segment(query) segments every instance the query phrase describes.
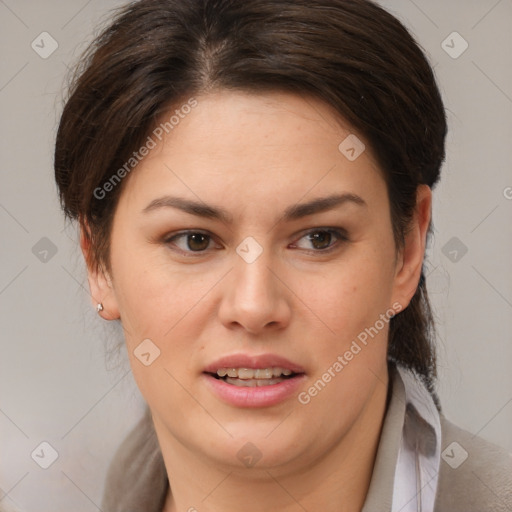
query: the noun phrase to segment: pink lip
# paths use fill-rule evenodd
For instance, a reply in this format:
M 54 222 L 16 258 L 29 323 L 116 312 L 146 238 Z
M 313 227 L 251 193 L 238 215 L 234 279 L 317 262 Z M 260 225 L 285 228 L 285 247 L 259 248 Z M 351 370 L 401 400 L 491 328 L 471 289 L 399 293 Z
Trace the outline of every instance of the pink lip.
M 295 373 L 304 373 L 304 369 L 300 366 L 291 362 L 285 358 L 274 354 L 265 354 L 257 356 L 256 355 L 252 356 L 245 354 L 234 354 L 232 355 L 223 357 L 205 367 L 204 372 L 214 373 L 221 368 L 240 368 L 261 369 L 273 367 L 279 367 L 290 370 Z
M 231 405 L 237 407 L 254 408 L 268 407 L 279 404 L 289 398 L 298 394 L 298 390 L 306 375 L 301 374 L 276 384 L 259 387 L 240 387 L 229 384 L 223 380 L 218 379 L 206 372 L 203 376 L 206 383 L 217 397 Z
M 235 407 L 254 408 L 268 407 L 276 405 L 297 394 L 299 388 L 305 377 L 304 368 L 280 356 L 269 354 L 257 356 L 251 356 L 244 354 L 236 354 L 219 359 L 204 369 L 203 378 L 214 394 L 223 401 Z M 237 387 L 213 376 L 219 368 L 268 368 L 270 367 L 279 367 L 290 370 L 298 375 L 276 384 L 258 387 Z

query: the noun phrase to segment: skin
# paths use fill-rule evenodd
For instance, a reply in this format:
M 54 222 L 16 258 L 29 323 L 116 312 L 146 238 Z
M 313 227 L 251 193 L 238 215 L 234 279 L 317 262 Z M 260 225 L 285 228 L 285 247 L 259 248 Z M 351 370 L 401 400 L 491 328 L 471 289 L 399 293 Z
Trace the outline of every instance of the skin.
M 306 375 L 299 391 L 307 390 L 349 347 L 358 334 L 375 323 L 395 302 L 407 308 L 419 281 L 431 208 L 431 190 L 425 186 L 418 187 L 416 212 L 402 250 L 395 248 L 385 182 L 367 141 L 365 151 L 352 163 L 337 148 L 353 130 L 320 101 L 284 93 L 249 94 L 220 91 L 197 97 L 198 105 L 137 167 L 126 181 L 115 215 L 111 237 L 111 274 L 89 268 L 89 281 L 94 302 L 102 302 L 104 319 L 121 319 L 134 377 L 150 408 L 173 493 L 167 497 L 164 511 L 238 511 L 360 510 L 367 493 L 385 410 L 388 382 L 386 359 L 388 324 L 306 405 L 299 403 L 296 395 L 274 406 L 249 409 L 225 404 L 205 385 L 202 373 L 205 365 L 229 354 L 278 354 L 304 367 Z M 166 194 L 224 208 L 231 217 L 230 222 L 204 218 L 168 206 L 142 212 L 152 201 Z M 348 192 L 364 199 L 365 205 L 349 202 L 296 220 L 284 220 L 285 209 L 319 198 Z M 186 256 L 187 237 L 169 242 L 169 236 L 184 230 L 199 230 L 213 236 L 205 251 Z M 304 231 L 329 227 L 345 230 L 349 240 L 326 239 L 330 252 L 312 243 Z M 145 366 L 133 355 L 137 345 L 149 337 L 162 353 L 150 366 Z M 247 264 L 235 250 L 250 235 L 264 250 L 256 261 Z M 255 444 L 262 457 L 253 468 L 245 468 L 236 454 L 247 441 Z M 90 249 L 82 236 L 82 248 L 87 259 Z

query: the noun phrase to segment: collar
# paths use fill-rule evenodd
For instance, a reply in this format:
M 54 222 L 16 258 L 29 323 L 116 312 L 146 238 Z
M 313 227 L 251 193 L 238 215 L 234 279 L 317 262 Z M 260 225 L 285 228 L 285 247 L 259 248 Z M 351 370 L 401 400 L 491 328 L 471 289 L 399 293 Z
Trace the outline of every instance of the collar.
M 430 394 L 420 379 L 412 372 L 400 367 L 390 369 L 391 396 L 382 429 L 373 473 L 363 512 L 433 512 L 437 487 L 440 461 L 441 431 L 439 413 Z

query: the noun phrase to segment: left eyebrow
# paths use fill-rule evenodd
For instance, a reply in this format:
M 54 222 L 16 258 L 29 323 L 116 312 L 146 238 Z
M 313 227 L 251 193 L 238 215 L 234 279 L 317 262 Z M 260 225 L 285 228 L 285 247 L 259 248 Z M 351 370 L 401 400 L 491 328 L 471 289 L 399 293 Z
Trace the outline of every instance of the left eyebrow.
M 298 204 L 290 207 L 285 210 L 284 219 L 286 221 L 296 220 L 311 215 L 327 211 L 346 204 L 353 204 L 364 207 L 367 207 L 367 203 L 358 195 L 350 193 L 346 193 L 342 194 L 336 194 L 321 198 L 315 199 L 307 203 Z
M 336 194 L 315 199 L 309 202 L 293 205 L 286 209 L 281 219 L 287 222 L 300 219 L 308 216 L 327 211 L 346 204 L 353 204 L 367 208 L 367 204 L 360 196 L 350 193 Z M 228 224 L 232 223 L 232 216 L 224 209 L 198 202 L 182 198 L 169 196 L 165 196 L 151 201 L 142 211 L 144 214 L 162 208 L 173 208 L 181 210 L 192 215 L 219 220 Z

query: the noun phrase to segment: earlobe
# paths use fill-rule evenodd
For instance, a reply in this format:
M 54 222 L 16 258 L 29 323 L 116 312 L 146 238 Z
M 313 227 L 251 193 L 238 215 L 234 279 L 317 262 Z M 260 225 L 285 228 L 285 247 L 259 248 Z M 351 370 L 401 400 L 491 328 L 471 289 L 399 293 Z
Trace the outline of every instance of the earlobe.
M 86 263 L 87 269 L 91 300 L 94 307 L 99 315 L 103 318 L 109 320 L 119 319 L 120 315 L 111 276 L 94 257 L 91 245 L 91 239 L 87 225 L 82 225 L 80 232 L 80 246 Z
M 410 224 L 409 229 L 404 237 L 404 245 L 397 260 L 394 288 L 393 295 L 393 300 L 401 303 L 403 310 L 407 307 L 417 289 L 421 274 L 426 246 L 427 235 L 431 219 L 432 193 L 430 188 L 426 185 L 420 185 L 417 190 L 415 212 Z

